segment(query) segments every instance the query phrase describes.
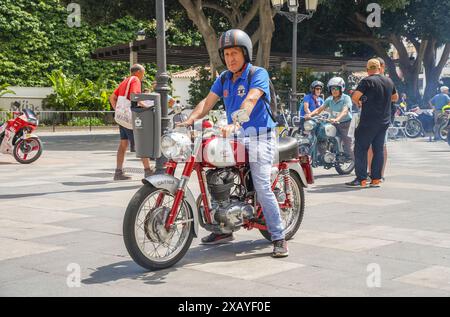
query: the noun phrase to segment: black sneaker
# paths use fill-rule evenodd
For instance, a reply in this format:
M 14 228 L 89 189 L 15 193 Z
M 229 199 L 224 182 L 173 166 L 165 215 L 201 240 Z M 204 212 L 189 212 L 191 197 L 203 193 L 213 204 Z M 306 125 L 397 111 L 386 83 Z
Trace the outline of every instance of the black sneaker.
M 202 244 L 207 245 L 211 245 L 224 244 L 234 240 L 234 238 L 233 234 L 219 234 L 211 233 L 211 234 L 201 239 Z
M 358 179 L 355 179 L 351 182 L 345 183 L 346 186 L 352 188 L 364 188 L 368 187 L 368 181 L 366 180 L 359 181 Z
M 282 240 L 273 241 L 273 248 L 272 257 L 277 258 L 287 257 L 289 254 L 288 248 L 286 240 L 282 239 Z
M 132 177 L 125 174 L 124 173 L 122 170 L 118 170 L 116 169 L 113 180 L 116 181 L 131 180 L 132 178 Z

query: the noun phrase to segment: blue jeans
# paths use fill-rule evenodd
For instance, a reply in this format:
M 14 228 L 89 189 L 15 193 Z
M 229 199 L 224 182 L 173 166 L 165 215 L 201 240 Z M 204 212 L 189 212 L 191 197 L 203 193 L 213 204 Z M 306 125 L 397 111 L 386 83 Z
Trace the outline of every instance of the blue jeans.
M 360 124 L 355 131 L 355 145 L 354 149 L 355 161 L 355 170 L 356 176 L 359 181 L 366 180 L 368 176 L 367 170 L 368 160 L 368 151 L 371 145 L 373 152 L 373 157 L 371 169 L 371 175 L 372 179 L 382 179 L 382 170 L 384 162 L 384 148 L 386 133 L 389 125 L 361 126 Z
M 272 237 L 272 241 L 280 240 L 285 238 L 284 227 L 281 218 L 279 206 L 278 202 L 272 190 L 271 175 L 276 149 L 276 139 L 275 132 L 273 131 L 266 134 L 262 134 L 258 136 L 251 136 L 245 137 L 244 142 L 249 154 L 250 167 L 253 183 L 257 196 L 257 200 L 263 208 L 263 212 L 268 229 L 268 230 Z

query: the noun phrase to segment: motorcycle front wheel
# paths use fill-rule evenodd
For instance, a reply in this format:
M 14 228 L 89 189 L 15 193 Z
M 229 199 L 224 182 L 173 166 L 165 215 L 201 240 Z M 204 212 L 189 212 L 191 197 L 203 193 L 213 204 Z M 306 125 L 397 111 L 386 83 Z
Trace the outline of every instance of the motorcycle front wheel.
M 341 175 L 348 175 L 353 172 L 354 168 L 355 168 L 355 164 L 354 160 L 347 160 L 347 161 L 340 163 L 341 162 L 336 163 L 335 168 L 338 174 Z
M 43 151 L 43 147 L 41 142 L 39 138 L 33 137 L 26 139 L 21 139 L 14 145 L 13 154 L 16 161 L 22 164 L 29 164 L 35 162 L 41 155 Z
M 191 209 L 185 201 L 181 203 L 180 210 L 172 228 L 165 230 L 165 221 L 167 218 L 175 199 L 174 195 L 166 190 L 154 187 L 150 185 L 144 185 L 133 197 L 130 202 L 125 213 L 123 224 L 123 236 L 125 245 L 129 254 L 136 263 L 142 267 L 149 270 L 161 270 L 172 266 L 182 259 L 188 250 L 192 242 L 194 234 L 193 215 Z
M 286 208 L 280 209 L 281 219 L 284 227 L 285 239 L 288 240 L 292 239 L 298 230 L 302 222 L 304 213 L 305 201 L 304 190 L 300 179 L 298 175 L 291 171 L 289 175 L 290 180 L 290 184 L 292 192 L 292 196 L 293 206 L 290 208 Z M 261 234 L 268 240 L 271 241 L 271 234 L 266 230 L 260 230 Z M 285 188 L 284 183 L 284 179 L 279 179 L 277 186 L 277 188 Z

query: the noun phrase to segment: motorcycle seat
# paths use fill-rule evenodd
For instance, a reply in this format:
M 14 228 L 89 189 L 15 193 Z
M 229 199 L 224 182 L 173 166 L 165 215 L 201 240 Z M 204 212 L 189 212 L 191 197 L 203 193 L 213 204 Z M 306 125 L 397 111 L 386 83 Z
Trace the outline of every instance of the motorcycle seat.
M 278 139 L 278 160 L 281 161 L 288 161 L 293 159 L 297 159 L 299 156 L 299 149 L 297 141 L 297 139 L 292 137 L 283 137 Z

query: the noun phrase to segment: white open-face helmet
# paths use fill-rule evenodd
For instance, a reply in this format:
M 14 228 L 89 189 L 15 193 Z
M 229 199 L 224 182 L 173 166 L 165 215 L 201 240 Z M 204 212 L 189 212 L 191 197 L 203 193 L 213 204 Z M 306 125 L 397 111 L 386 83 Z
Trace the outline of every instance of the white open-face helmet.
M 346 84 L 345 83 L 344 79 L 340 77 L 334 77 L 330 79 L 327 85 L 328 91 L 330 94 L 332 93 L 331 88 L 334 87 L 340 87 L 341 89 L 341 93 L 343 93 L 345 89 Z

